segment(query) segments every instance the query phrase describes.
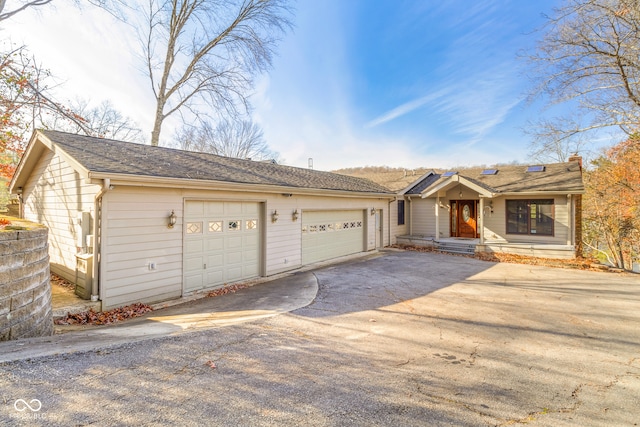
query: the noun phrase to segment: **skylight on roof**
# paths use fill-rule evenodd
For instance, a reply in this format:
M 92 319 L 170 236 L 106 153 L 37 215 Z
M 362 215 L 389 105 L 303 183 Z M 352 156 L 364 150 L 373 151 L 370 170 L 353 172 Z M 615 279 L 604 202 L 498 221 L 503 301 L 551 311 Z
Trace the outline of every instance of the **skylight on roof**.
M 498 172 L 498 170 L 496 169 L 486 169 L 481 172 L 481 175 L 496 175 Z
M 543 165 L 536 165 L 534 166 L 528 166 L 526 172 L 544 172 L 545 170 L 545 166 Z
M 448 171 L 446 172 L 441 176 L 445 177 L 449 177 L 457 174 L 459 172 L 455 171 Z

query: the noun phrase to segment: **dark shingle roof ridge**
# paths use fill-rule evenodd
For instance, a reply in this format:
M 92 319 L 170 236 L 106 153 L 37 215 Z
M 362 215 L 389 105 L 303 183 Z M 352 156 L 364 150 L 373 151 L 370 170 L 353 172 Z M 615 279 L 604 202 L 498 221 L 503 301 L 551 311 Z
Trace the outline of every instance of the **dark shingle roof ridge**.
M 442 177 L 440 173 L 433 172 L 433 173 L 414 183 L 414 184 L 410 189 L 405 192 L 405 194 L 419 194 L 427 188 L 436 182 Z
M 582 175 L 580 165 L 576 162 L 556 162 L 554 163 L 539 163 L 545 166 L 545 170 L 541 172 L 527 172 L 528 164 L 506 165 L 497 165 L 490 168 L 483 166 L 463 168 L 459 166 L 457 175 L 495 194 L 514 192 L 549 191 L 583 191 Z M 434 169 L 436 175 L 427 177 L 416 182 L 405 194 L 419 194 L 439 184 L 448 178 L 443 176 L 439 171 Z M 482 171 L 486 169 L 498 169 L 498 174 L 482 175 Z
M 90 171 L 109 173 L 134 174 L 147 176 L 211 180 L 251 184 L 260 184 L 290 187 L 374 193 L 392 193 L 390 190 L 367 179 L 328 172 L 244 159 L 226 157 L 214 154 L 188 151 L 169 147 L 155 147 L 149 145 L 76 134 L 52 130 L 41 130 L 43 134 L 53 142 L 67 148 L 69 154 Z M 83 143 L 100 145 L 94 146 L 104 150 L 90 150 L 83 147 Z M 115 151 L 120 150 L 120 157 Z M 106 151 L 105 146 L 112 149 Z M 142 164 L 146 160 L 147 165 Z

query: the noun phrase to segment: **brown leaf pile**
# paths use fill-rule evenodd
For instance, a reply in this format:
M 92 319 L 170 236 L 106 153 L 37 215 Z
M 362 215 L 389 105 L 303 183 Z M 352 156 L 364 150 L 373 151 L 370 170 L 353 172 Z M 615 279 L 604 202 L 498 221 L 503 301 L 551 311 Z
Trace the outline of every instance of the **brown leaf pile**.
M 238 285 L 225 286 L 207 293 L 205 297 L 214 297 L 236 292 L 239 290 L 243 289 L 248 288 L 248 285 L 244 284 L 236 284 Z
M 61 286 L 66 288 L 75 289 L 75 285 L 74 284 L 59 276 L 53 273 L 52 272 L 50 276 L 51 284 L 54 285 Z
M 65 317 L 55 320 L 55 323 L 59 325 L 89 325 L 101 325 L 114 323 L 132 318 L 141 316 L 146 313 L 153 310 L 149 305 L 138 303 L 137 303 L 126 306 L 117 308 L 107 311 L 101 312 L 97 312 L 92 309 L 88 311 L 75 314 L 68 313 Z
M 583 258 L 569 259 L 557 259 L 534 257 L 503 253 L 477 253 L 474 258 L 486 261 L 524 264 L 531 265 L 538 265 L 552 267 L 578 269 L 588 270 L 593 268 L 595 261 Z

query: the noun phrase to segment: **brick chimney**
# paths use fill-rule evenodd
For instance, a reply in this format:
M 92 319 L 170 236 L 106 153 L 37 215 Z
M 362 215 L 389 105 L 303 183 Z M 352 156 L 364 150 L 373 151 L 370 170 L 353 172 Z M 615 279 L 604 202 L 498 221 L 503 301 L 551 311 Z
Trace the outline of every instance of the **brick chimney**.
M 583 165 L 582 157 L 580 156 L 576 153 L 575 153 L 568 158 L 568 162 L 578 162 L 580 167 L 581 172 L 582 171 Z

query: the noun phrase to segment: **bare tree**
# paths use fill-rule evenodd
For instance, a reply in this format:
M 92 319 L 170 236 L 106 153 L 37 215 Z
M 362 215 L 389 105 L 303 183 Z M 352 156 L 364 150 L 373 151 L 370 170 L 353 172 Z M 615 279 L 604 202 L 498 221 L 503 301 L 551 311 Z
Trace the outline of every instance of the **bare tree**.
M 214 127 L 208 122 L 204 122 L 198 127 L 184 126 L 175 134 L 175 140 L 181 149 L 216 154 L 221 156 L 257 160 L 277 160 L 279 155 L 268 148 L 261 129 L 258 125 L 251 121 L 226 119 L 221 121 Z
M 20 139 L 24 133 L 28 133 L 38 125 L 47 121 L 47 117 L 52 115 L 63 119 L 77 127 L 87 134 L 92 134 L 91 129 L 87 127 L 86 120 L 70 108 L 61 103 L 56 101 L 50 93 L 53 86 L 50 72 L 42 67 L 23 47 L 19 47 L 7 53 L 0 53 L 0 104 L 2 108 L 1 115 L 6 118 L 7 122 L 2 122 L 3 130 Z
M 44 126 L 61 130 L 65 130 L 72 133 L 85 133 L 85 129 L 89 131 L 91 135 L 100 137 L 132 142 L 143 142 L 142 131 L 129 117 L 124 116 L 115 108 L 111 102 L 107 100 L 103 101 L 97 106 L 91 107 L 89 101 L 85 99 L 79 99 L 74 102 L 71 107 L 76 114 L 83 118 L 83 123 L 84 129 L 80 128 L 75 123 L 71 123 L 67 120 L 60 120 L 59 116 L 54 117 L 52 121 L 44 123 Z
M 0 0 L 0 21 L 2 21 L 10 18 L 16 14 L 30 7 L 40 6 L 45 5 L 51 2 L 53 0 L 43 0 L 21 1 L 17 2 L 18 5 L 13 6 L 12 10 L 5 11 L 7 0 Z
M 531 98 L 545 97 L 549 106 L 561 104 L 571 106 L 571 117 L 558 117 L 552 120 L 544 119 L 530 125 L 529 133 L 533 136 L 534 152 L 561 160 L 569 153 L 579 151 L 587 146 L 588 138 L 602 129 L 614 129 L 630 134 L 640 122 L 640 0 L 565 0 L 562 6 L 554 10 L 553 16 L 548 17 L 543 36 L 536 47 L 536 51 L 529 56 L 536 85 Z
M 151 141 L 151 145 L 158 145 L 162 126 L 165 119 L 174 113 L 185 114 L 197 112 L 200 117 L 209 113 L 213 116 L 221 111 L 228 115 L 235 114 L 239 106 L 248 107 L 247 94 L 253 83 L 253 76 L 268 69 L 271 65 L 278 37 L 290 27 L 290 8 L 285 0 L 149 0 L 142 9 L 134 11 L 135 16 L 144 16 L 144 25 L 138 25 L 146 71 L 149 77 L 156 103 Z M 108 2 L 94 0 L 94 3 L 102 3 L 110 7 Z

